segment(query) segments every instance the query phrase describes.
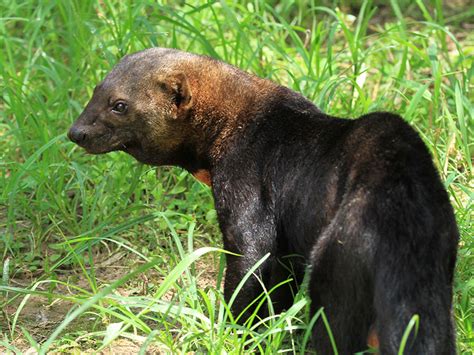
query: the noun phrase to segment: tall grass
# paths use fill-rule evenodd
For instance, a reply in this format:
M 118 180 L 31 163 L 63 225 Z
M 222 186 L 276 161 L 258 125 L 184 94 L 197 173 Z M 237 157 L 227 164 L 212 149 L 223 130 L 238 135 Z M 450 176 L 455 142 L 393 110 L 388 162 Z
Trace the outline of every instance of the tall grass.
M 48 349 L 102 349 L 118 338 L 132 339 L 144 349 L 148 346 L 175 352 L 243 352 L 274 353 L 277 349 L 295 353 L 305 352 L 311 332 L 304 289 L 297 295 L 294 306 L 283 315 L 269 317 L 242 328 L 235 323 L 222 300 L 223 254 L 215 249 L 202 249 L 205 245 L 219 247 L 220 239 L 210 190 L 179 169 L 153 169 L 140 165 L 121 152 L 102 156 L 89 156 L 66 140 L 64 133 L 92 94 L 93 87 L 123 55 L 152 46 L 174 47 L 219 58 L 243 69 L 291 87 L 314 101 L 321 109 L 335 116 L 354 117 L 376 110 L 397 111 L 421 133 L 450 194 L 462 235 L 456 275 L 455 306 L 459 352 L 468 352 L 473 346 L 473 309 L 474 271 L 472 213 L 473 196 L 472 165 L 474 36 L 464 24 L 474 17 L 473 7 L 455 10 L 443 6 L 441 1 L 360 1 L 351 9 L 348 2 L 305 0 L 294 2 L 256 0 L 236 3 L 223 1 L 193 2 L 90 0 L 6 1 L 0 3 L 0 62 L 2 99 L 0 105 L 0 251 L 2 262 L 0 345 L 14 352 L 25 346 L 44 352 Z M 35 296 L 49 303 L 61 302 L 72 309 L 51 329 L 45 329 L 42 335 L 33 334 L 23 316 Z M 103 260 L 109 258 L 130 271 L 114 279 L 102 278 Z M 210 286 L 201 284 L 211 269 L 215 274 Z M 89 318 L 86 329 L 76 327 Z M 214 257 L 200 256 L 207 251 Z

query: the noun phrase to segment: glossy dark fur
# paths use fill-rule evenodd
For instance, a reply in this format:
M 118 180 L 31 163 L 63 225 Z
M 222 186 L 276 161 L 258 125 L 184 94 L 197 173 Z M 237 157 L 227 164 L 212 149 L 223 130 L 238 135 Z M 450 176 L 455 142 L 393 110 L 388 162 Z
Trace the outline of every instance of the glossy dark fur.
M 204 57 L 167 49 L 153 49 L 126 57 L 104 81 L 81 116 L 70 131 L 71 138 L 92 153 L 102 153 L 112 150 L 124 150 L 143 162 L 155 165 L 173 164 L 181 166 L 193 173 L 205 171 L 209 172 L 225 248 L 243 257 L 229 256 L 225 284 L 225 295 L 228 300 L 247 270 L 269 252 L 271 256 L 258 272 L 268 289 L 287 278 L 289 274 L 277 260 L 291 254 L 302 255 L 292 261 L 300 282 L 306 265 L 311 265 L 310 293 L 313 315 L 321 306 L 325 309 L 340 355 L 365 350 L 371 326 L 377 336 L 382 354 L 397 354 L 403 332 L 414 314 L 420 315 L 420 327 L 416 338 L 411 337 L 405 354 L 455 354 L 455 342 L 452 314 L 452 286 L 458 236 L 455 220 L 449 200 L 427 150 L 417 133 L 397 115 L 382 112 L 369 114 L 354 121 L 327 116 L 299 94 L 268 81 L 254 77 L 226 64 Z M 250 278 L 233 305 L 233 312 L 236 316 L 263 291 L 256 278 Z M 332 348 L 322 322 L 318 320 L 314 332 L 314 346 L 319 354 L 330 354 Z M 116 119 L 110 113 L 110 102 L 114 95 L 129 102 L 130 111 Z M 276 309 L 281 310 L 291 305 L 292 297 L 288 287 L 278 289 L 274 296 Z

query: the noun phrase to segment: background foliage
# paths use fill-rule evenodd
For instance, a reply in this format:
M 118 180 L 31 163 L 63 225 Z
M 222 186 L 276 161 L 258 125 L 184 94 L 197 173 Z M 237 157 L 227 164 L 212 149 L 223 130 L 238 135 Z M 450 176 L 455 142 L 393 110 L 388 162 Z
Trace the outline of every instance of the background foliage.
M 215 353 L 249 351 L 272 353 L 277 349 L 303 353 L 309 336 L 307 302 L 302 291 L 287 314 L 270 318 L 240 330 L 221 303 L 222 252 L 202 246 L 220 247 L 220 238 L 210 190 L 179 169 L 143 167 L 121 152 L 104 156 L 89 156 L 66 140 L 65 133 L 91 95 L 93 88 L 123 55 L 152 46 L 174 47 L 219 58 L 243 69 L 291 87 L 313 100 L 321 109 L 333 115 L 352 117 L 378 110 L 399 112 L 422 135 L 450 194 L 462 236 L 456 275 L 455 310 L 460 353 L 473 351 L 473 248 L 472 209 L 473 103 L 474 7 L 461 0 L 442 5 L 441 0 L 392 1 L 265 1 L 225 2 L 78 0 L 21 1 L 3 0 L 0 4 L 0 70 L 2 74 L 0 112 L 0 246 L 2 281 L 0 288 L 0 346 L 15 352 L 26 349 L 76 351 L 110 346 L 135 351 L 147 349 L 178 352 L 199 351 Z

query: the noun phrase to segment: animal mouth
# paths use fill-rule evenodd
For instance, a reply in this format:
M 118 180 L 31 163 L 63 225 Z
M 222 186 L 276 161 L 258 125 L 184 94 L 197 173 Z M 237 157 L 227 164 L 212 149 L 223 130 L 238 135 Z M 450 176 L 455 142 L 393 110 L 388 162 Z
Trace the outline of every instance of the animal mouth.
M 106 134 L 96 138 L 88 142 L 83 143 L 79 145 L 86 150 L 87 153 L 96 155 L 99 154 L 103 154 L 117 150 L 121 150 L 122 143 L 110 141 L 110 135 Z
M 100 154 L 104 154 L 118 149 L 107 147 L 89 147 L 85 146 L 87 147 L 83 147 L 88 154 L 98 155 Z
M 123 151 L 129 153 L 133 152 L 140 148 L 139 144 L 134 143 L 132 139 L 123 140 L 124 136 L 120 138 L 109 133 L 104 134 L 90 139 L 84 142 L 76 143 L 80 146 L 89 154 L 97 155 L 101 154 L 105 154 L 114 151 Z
M 121 143 L 119 147 L 117 149 L 125 152 L 129 154 L 137 154 L 140 150 L 141 152 L 141 147 L 139 144 L 135 144 L 131 142 L 127 143 Z

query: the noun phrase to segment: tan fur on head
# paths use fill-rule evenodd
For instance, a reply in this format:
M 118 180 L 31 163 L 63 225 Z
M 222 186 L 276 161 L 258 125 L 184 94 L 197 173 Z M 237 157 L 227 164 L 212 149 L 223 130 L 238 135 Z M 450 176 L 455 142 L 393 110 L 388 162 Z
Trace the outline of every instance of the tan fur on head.
M 187 53 L 172 49 L 152 48 L 124 57 L 97 87 L 92 98 L 84 111 L 71 129 L 76 142 L 91 153 L 103 153 L 114 150 L 124 150 L 142 162 L 154 165 L 179 165 L 193 172 L 200 169 L 209 170 L 212 161 L 218 158 L 224 150 L 224 146 L 231 143 L 234 135 L 238 134 L 263 106 L 278 87 L 275 83 L 251 75 L 232 66 L 208 57 Z M 112 107 L 118 102 L 122 102 L 127 108 L 126 112 L 118 113 Z
M 205 152 L 215 157 L 220 155 L 224 144 L 230 141 L 230 135 L 243 128 L 248 120 L 252 118 L 252 112 L 260 109 L 260 103 L 265 102 L 277 85 L 270 81 L 265 80 L 243 72 L 236 68 L 211 58 L 167 49 L 149 49 L 128 58 L 138 62 L 155 63 L 151 70 L 155 79 L 162 90 L 173 95 L 179 94 L 182 100 L 178 109 L 171 108 L 166 114 L 181 120 L 188 120 L 196 135 L 205 146 L 197 146 L 198 152 Z M 207 185 L 211 185 L 210 170 L 200 169 L 192 174 L 200 181 Z M 160 126 L 155 133 L 157 137 L 163 130 Z
M 157 84 L 164 91 L 169 93 L 175 102 L 176 105 L 172 105 L 173 111 L 169 114 L 177 119 L 185 119 L 187 116 L 193 104 L 192 94 L 190 90 L 186 74 L 180 71 L 165 71 L 159 73 L 156 78 Z
M 182 55 L 174 56 L 170 62 L 168 70 L 181 73 L 186 77 L 192 97 L 192 124 L 197 128 L 207 133 L 208 138 L 212 137 L 216 138 L 212 152 L 218 156 L 221 149 L 221 145 L 229 140 L 229 135 L 235 131 L 235 127 L 243 127 L 249 119 L 253 117 L 252 112 L 257 111 L 261 104 L 267 101 L 267 98 L 277 86 L 276 83 L 253 76 L 227 64 L 207 57 L 186 53 Z M 160 71 L 165 70 L 161 66 Z

